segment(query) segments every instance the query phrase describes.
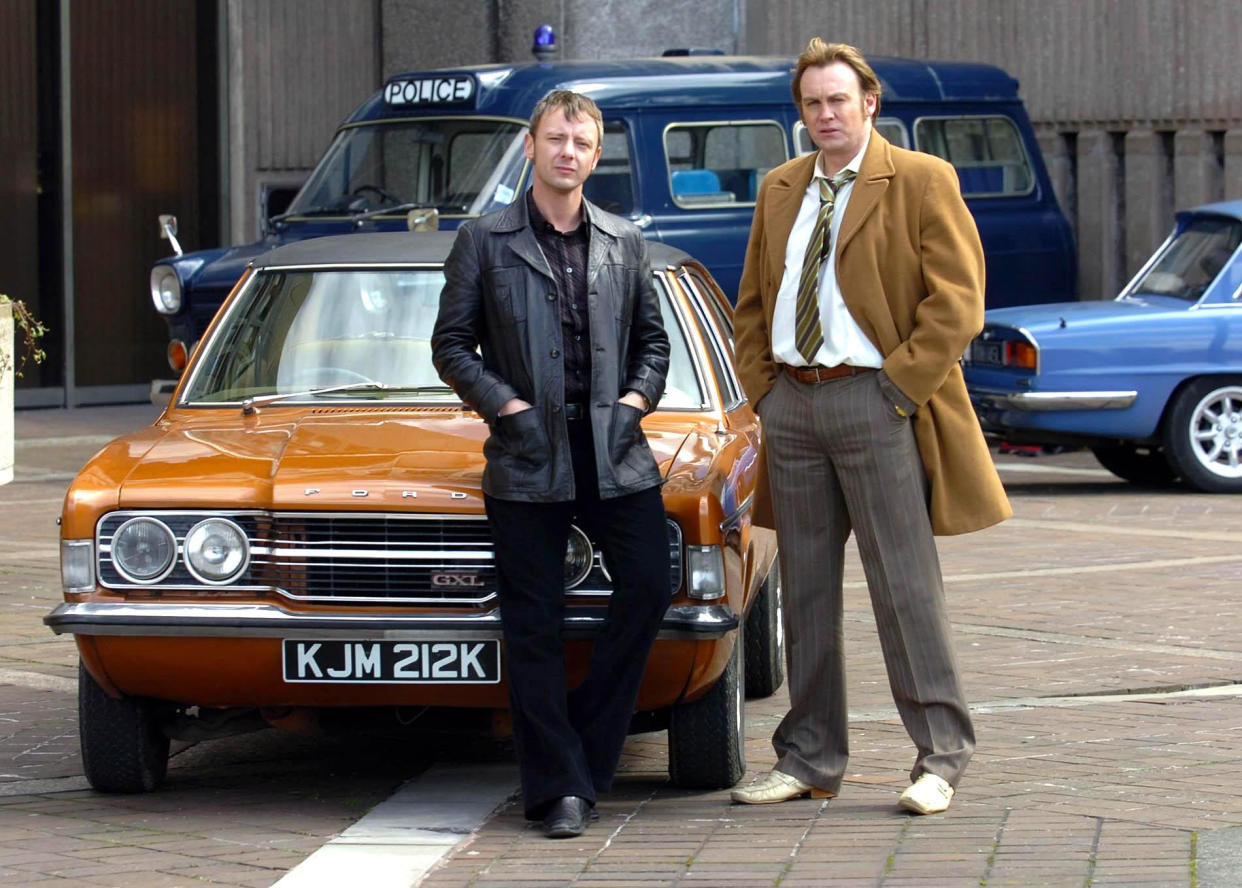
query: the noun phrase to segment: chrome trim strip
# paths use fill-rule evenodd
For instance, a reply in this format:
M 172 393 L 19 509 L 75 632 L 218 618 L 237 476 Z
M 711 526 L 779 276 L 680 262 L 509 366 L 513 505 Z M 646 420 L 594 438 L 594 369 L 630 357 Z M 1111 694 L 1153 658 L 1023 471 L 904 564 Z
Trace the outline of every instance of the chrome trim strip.
M 754 490 L 742 501 L 732 513 L 721 521 L 719 525 L 719 530 L 723 533 L 740 523 L 742 516 L 752 508 L 754 497 Z
M 462 614 L 299 614 L 268 604 L 200 604 L 180 603 L 82 602 L 61 604 L 42 619 L 57 634 L 162 637 L 207 637 L 360 639 L 391 640 L 501 638 L 499 609 Z M 725 604 L 708 605 L 672 605 L 665 613 L 658 637 L 664 639 L 700 639 L 721 637 L 739 626 L 739 617 Z M 561 628 L 566 638 L 590 638 L 597 635 L 604 622 L 606 607 L 568 608 Z
M 1019 410 L 1025 412 L 1042 412 L 1099 409 L 1124 409 L 1129 407 L 1137 397 L 1137 391 L 1091 391 L 1015 392 L 987 389 L 972 389 L 969 394 L 973 403 L 988 408 Z

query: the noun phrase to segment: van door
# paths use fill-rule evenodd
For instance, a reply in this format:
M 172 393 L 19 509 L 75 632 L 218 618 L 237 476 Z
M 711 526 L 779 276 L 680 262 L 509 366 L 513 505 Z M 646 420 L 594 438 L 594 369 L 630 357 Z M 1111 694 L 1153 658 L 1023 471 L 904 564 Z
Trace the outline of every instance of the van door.
M 647 235 L 684 250 L 706 265 L 732 303 L 736 300 L 758 189 L 765 173 L 789 158 L 788 122 L 768 108 L 711 108 L 706 115 L 701 109 L 678 109 L 643 114 L 641 143 L 644 147 L 643 207 L 652 218 L 654 231 Z
M 976 221 L 986 258 L 987 288 L 986 306 L 990 308 L 1074 300 L 1076 283 L 1075 249 L 1068 222 L 1059 208 L 1031 128 L 1021 108 L 983 109 L 977 107 L 941 111 L 916 117 L 912 125 L 915 148 L 947 159 L 956 168 L 964 198 Z

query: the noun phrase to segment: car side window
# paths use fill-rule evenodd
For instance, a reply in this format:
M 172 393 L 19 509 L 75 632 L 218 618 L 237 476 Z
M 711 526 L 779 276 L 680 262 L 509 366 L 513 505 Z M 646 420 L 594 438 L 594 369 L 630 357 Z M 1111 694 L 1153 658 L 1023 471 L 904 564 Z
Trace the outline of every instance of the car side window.
M 746 398 L 732 365 L 733 347 L 731 325 L 722 324 L 723 316 L 705 281 L 698 273 L 688 268 L 683 268 L 678 274 L 679 282 L 692 293 L 697 293 L 689 302 L 696 315 L 704 339 L 708 345 L 711 363 L 720 386 L 726 410 L 731 410 L 745 402 Z
M 1017 127 L 1010 118 L 998 115 L 970 117 L 924 117 L 915 122 L 914 131 L 916 148 L 949 161 L 957 171 L 963 195 L 973 197 L 1026 195 L 1034 189 L 1034 176 Z
M 671 195 L 679 208 L 706 209 L 754 204 L 763 175 L 788 159 L 784 134 L 779 122 L 761 120 L 674 124 L 665 129 L 664 143 Z
M 585 182 L 583 192 L 586 198 L 608 212 L 623 216 L 632 215 L 635 205 L 633 164 L 631 157 L 628 129 L 624 121 L 610 120 L 605 122 L 602 154 L 598 165 Z
M 875 121 L 874 128 L 890 143 L 899 147 L 909 148 L 909 138 L 904 124 L 896 118 L 880 118 Z M 795 147 L 798 155 L 802 156 L 814 152 L 816 148 L 805 125 L 800 121 L 794 124 L 793 134 Z

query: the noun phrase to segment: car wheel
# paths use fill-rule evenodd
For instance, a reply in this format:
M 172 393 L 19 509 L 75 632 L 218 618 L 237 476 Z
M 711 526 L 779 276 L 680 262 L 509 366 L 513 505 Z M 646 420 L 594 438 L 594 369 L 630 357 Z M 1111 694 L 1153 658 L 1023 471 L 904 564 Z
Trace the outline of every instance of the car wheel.
M 1171 466 L 1190 486 L 1205 492 L 1242 492 L 1242 379 L 1198 379 L 1181 390 L 1176 396 L 1164 427 L 1164 444 Z
M 169 739 L 160 728 L 154 704 L 150 701 L 135 697 L 111 698 L 97 683 L 83 665 L 79 664 L 78 696 L 79 700 L 79 736 L 85 776 L 94 790 L 109 793 L 133 793 L 151 791 L 161 784 L 167 772 Z
M 1092 451 L 1099 463 L 1107 470 L 1123 480 L 1139 485 L 1150 486 L 1164 486 L 1172 483 L 1177 476 L 1165 455 L 1155 447 L 1141 448 L 1135 445 L 1117 445 L 1104 447 L 1093 447 Z
M 784 680 L 784 636 L 782 622 L 782 604 L 779 566 L 775 560 L 746 619 L 744 636 L 745 690 L 747 698 L 756 699 L 769 697 L 779 689 Z
M 745 772 L 744 692 L 745 679 L 743 666 L 744 636 L 736 639 L 727 667 L 715 684 L 702 698 L 673 706 L 668 730 L 669 772 L 674 786 L 691 789 L 720 789 L 735 785 Z

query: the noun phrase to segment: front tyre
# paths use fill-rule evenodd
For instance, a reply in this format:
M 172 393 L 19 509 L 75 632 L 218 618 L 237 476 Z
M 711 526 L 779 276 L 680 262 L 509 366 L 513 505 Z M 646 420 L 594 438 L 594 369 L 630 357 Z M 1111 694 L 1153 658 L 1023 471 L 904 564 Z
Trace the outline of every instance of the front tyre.
M 1242 492 L 1242 378 L 1218 378 L 1197 379 L 1180 391 L 1175 397 L 1163 431 L 1165 450 L 1172 468 L 1190 486 L 1200 491 L 1221 493 Z
M 669 771 L 673 784 L 681 788 L 710 790 L 730 787 L 736 784 L 745 772 L 744 732 L 744 644 L 743 629 L 739 628 L 727 667 L 706 695 L 692 702 L 678 704 L 672 709 L 668 733 Z
M 134 793 L 151 791 L 159 786 L 166 775 L 170 742 L 159 726 L 154 703 L 143 698 L 125 697 L 117 699 L 108 696 L 80 662 L 78 683 L 80 744 L 85 776 L 93 789 L 107 793 Z
M 748 699 L 768 698 L 779 689 L 784 680 L 785 663 L 780 575 L 778 563 L 774 560 L 745 621 L 745 691 Z

